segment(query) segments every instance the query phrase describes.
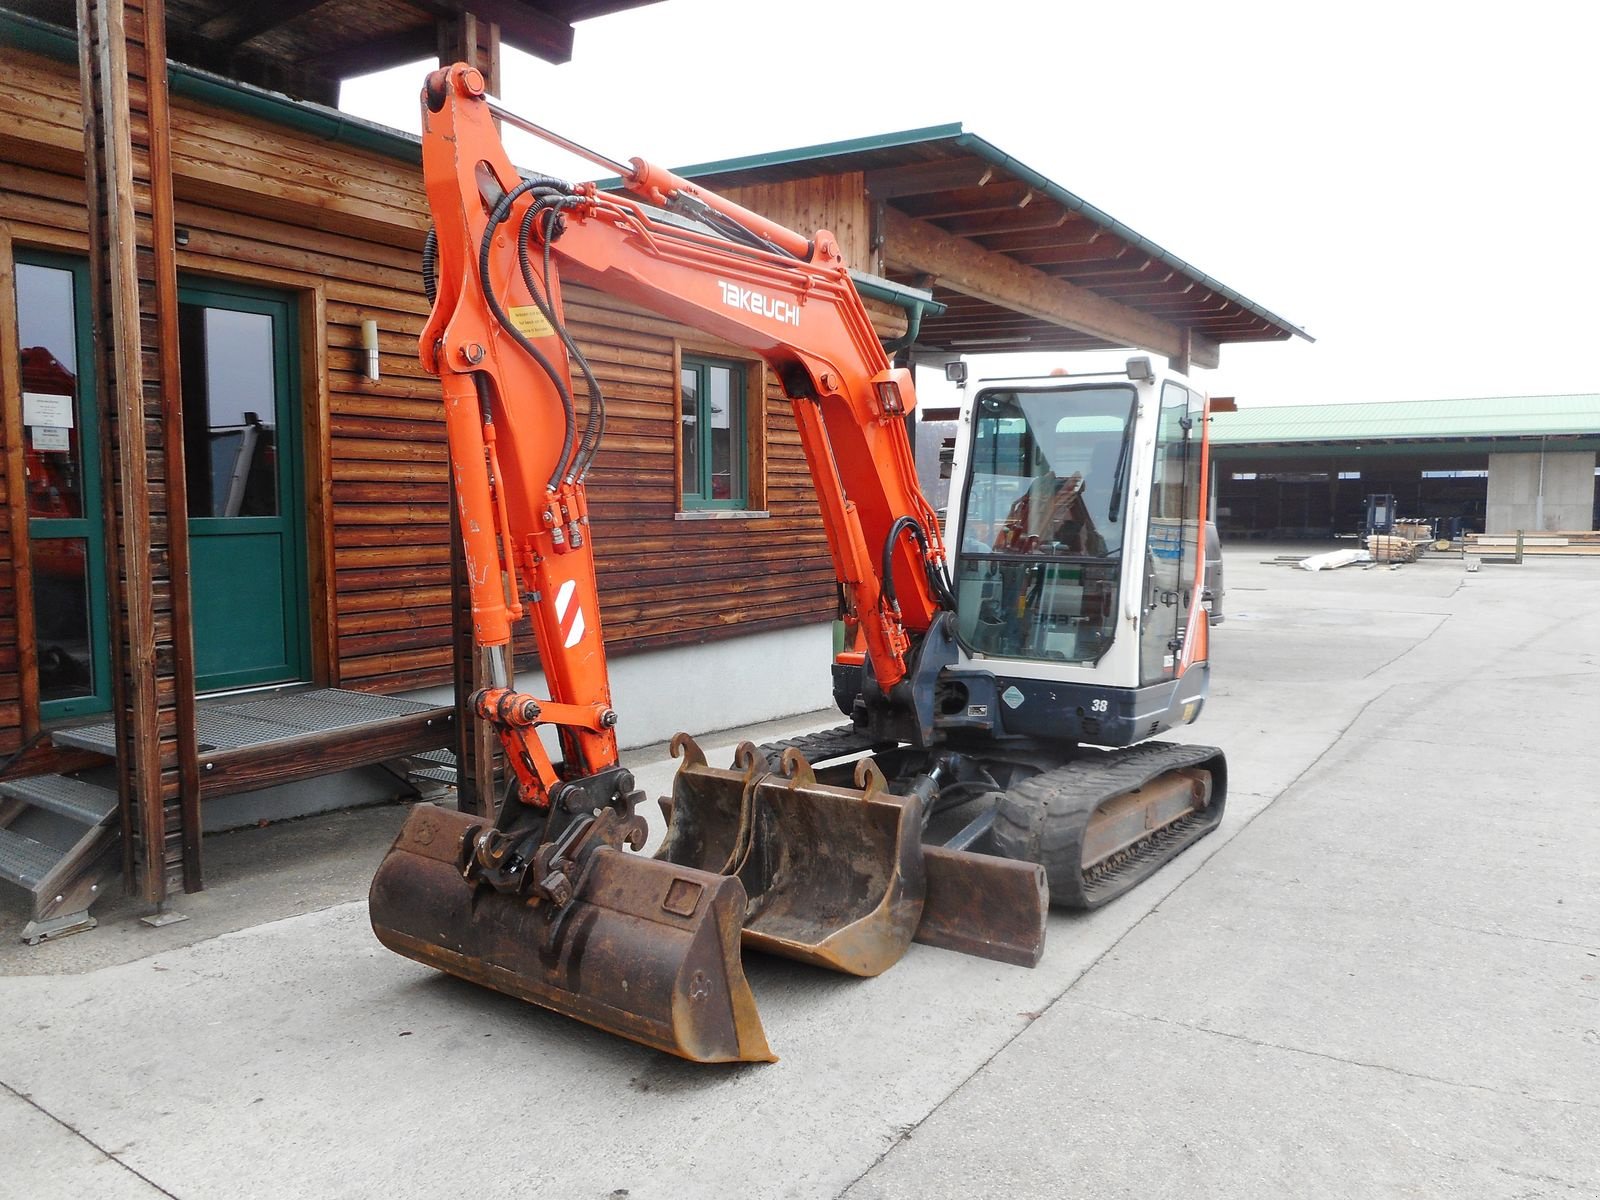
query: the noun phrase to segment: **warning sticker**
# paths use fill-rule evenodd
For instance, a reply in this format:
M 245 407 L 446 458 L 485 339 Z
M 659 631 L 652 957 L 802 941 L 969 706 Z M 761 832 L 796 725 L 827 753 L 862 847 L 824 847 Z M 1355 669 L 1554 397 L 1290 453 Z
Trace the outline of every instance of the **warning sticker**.
M 530 339 L 551 336 L 554 332 L 552 325 L 539 308 L 531 306 L 513 306 L 508 309 L 508 314 L 513 325 L 522 335 Z
M 1023 693 L 1016 686 L 1010 686 L 1001 695 L 1001 699 L 1010 707 L 1014 709 L 1018 708 L 1023 702 L 1025 698 Z

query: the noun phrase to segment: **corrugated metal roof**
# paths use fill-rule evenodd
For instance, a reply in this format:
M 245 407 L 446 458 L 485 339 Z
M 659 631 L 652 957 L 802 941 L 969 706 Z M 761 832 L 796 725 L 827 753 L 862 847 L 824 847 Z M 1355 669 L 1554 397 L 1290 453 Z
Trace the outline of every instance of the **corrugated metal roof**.
M 1210 440 L 1217 445 L 1272 444 L 1304 442 L 1377 441 L 1600 435 L 1600 394 L 1547 395 L 1242 408 L 1238 412 L 1214 414 Z

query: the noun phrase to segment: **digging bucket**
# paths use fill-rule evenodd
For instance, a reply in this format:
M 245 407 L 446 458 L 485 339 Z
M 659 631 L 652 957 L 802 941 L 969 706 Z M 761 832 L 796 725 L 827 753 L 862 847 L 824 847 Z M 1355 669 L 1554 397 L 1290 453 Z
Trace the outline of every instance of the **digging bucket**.
M 369 903 L 373 929 L 383 945 L 414 960 L 680 1057 L 701 1062 L 774 1061 L 741 968 L 739 936 L 747 898 L 737 878 L 604 848 L 595 849 L 570 903 L 559 908 L 470 883 L 463 875 L 464 847 L 484 822 L 481 818 L 420 804 L 414 808 L 372 882 Z
M 879 974 L 903 956 L 917 931 L 925 894 L 919 799 L 889 795 L 877 767 L 866 760 L 857 766 L 855 790 L 819 783 L 806 760 L 792 749 L 784 753 L 781 772 L 768 771 L 766 761 L 748 744 L 739 747 L 733 770 L 710 768 L 693 740 L 679 734 L 672 747 L 684 760 L 675 779 L 668 835 L 657 856 L 670 863 L 737 875 L 748 896 L 742 941 L 747 946 L 863 977 Z

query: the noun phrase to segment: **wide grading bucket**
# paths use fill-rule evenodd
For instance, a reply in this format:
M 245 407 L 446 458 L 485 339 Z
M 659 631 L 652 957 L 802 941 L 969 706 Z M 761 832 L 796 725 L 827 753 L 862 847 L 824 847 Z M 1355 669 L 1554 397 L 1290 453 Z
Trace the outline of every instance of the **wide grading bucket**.
M 738 878 L 602 847 L 595 850 L 570 903 L 559 908 L 469 882 L 462 873 L 463 840 L 483 825 L 482 818 L 423 805 L 415 806 L 372 882 L 369 903 L 372 926 L 382 944 L 414 960 L 687 1059 L 704 1062 L 774 1061 L 742 970 L 739 939 L 747 895 Z
M 657 856 L 663 862 L 737 876 L 748 896 L 743 933 L 744 945 L 862 977 L 879 974 L 903 956 L 914 937 L 921 918 L 926 885 L 921 842 L 920 800 L 887 794 L 877 767 L 862 763 L 853 790 L 820 783 L 803 757 L 791 750 L 784 754 L 781 773 L 770 771 L 764 757 L 749 744 L 740 745 L 732 769 L 710 768 L 693 740 L 681 734 L 672 741 L 673 752 L 684 759 L 675 778 L 667 835 Z

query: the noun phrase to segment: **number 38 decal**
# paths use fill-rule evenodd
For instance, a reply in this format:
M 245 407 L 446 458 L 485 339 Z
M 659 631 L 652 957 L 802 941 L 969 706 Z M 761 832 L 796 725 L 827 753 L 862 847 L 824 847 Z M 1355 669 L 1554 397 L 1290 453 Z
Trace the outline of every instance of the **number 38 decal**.
M 1091 702 L 1091 711 L 1097 713 L 1104 713 L 1108 711 L 1108 701 L 1104 699 L 1096 699 Z

